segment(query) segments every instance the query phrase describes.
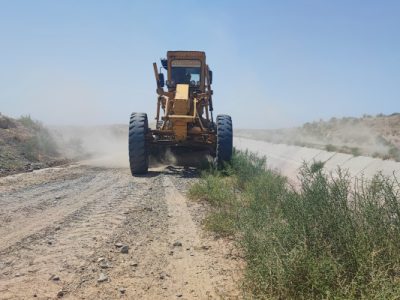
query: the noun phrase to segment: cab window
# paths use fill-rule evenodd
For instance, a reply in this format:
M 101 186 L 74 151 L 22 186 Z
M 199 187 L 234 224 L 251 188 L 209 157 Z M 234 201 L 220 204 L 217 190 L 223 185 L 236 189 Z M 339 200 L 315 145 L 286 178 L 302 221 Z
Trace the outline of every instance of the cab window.
M 176 84 L 189 84 L 192 86 L 199 86 L 201 79 L 201 62 L 198 60 L 173 60 L 171 63 L 171 77 L 172 81 Z

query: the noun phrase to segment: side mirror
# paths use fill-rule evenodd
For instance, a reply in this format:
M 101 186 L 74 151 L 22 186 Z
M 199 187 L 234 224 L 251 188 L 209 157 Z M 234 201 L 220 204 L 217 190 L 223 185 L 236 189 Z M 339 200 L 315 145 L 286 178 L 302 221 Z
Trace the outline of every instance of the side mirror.
M 164 75 L 163 73 L 159 73 L 158 75 L 159 77 L 159 85 L 162 89 L 163 88 L 165 84 Z
M 209 79 L 210 84 L 212 84 L 213 78 L 213 73 L 210 69 L 209 74 L 209 75 L 210 81 Z
M 165 59 L 161 59 L 161 64 L 163 68 L 167 70 L 168 68 L 168 60 L 164 58 Z

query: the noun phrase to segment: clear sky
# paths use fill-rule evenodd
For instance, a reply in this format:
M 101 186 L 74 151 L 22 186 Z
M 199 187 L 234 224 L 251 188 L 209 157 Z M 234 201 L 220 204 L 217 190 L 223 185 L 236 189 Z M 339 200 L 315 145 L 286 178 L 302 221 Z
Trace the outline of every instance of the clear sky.
M 266 128 L 287 127 L 322 118 L 398 112 L 400 101 L 400 1 L 339 0 L 331 1 L 315 0 L 279 1 L 191 0 L 186 1 L 58 0 L 12 1 L 0 0 L 0 112 L 13 116 L 28 114 L 49 124 L 78 124 L 127 123 L 131 111 L 147 112 L 150 118 L 154 117 L 156 105 L 155 82 L 151 63 L 165 56 L 167 50 L 206 50 L 208 63 L 214 72 L 214 104 L 216 113 L 232 114 L 235 127 L 248 128 Z

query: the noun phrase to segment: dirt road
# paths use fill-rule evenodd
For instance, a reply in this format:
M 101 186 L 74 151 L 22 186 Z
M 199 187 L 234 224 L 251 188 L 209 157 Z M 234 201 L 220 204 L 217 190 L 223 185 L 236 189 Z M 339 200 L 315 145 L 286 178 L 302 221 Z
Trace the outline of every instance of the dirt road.
M 58 297 L 66 299 L 203 299 L 226 298 L 233 299 L 238 297 L 239 261 L 231 244 L 221 239 L 215 239 L 201 229 L 201 221 L 207 210 L 207 205 L 189 201 L 184 197 L 188 187 L 196 180 L 197 174 L 196 169 L 165 166 L 151 170 L 147 176 L 132 178 L 127 168 L 105 168 L 81 165 L 47 169 L 0 179 L 0 299 L 53 299 Z

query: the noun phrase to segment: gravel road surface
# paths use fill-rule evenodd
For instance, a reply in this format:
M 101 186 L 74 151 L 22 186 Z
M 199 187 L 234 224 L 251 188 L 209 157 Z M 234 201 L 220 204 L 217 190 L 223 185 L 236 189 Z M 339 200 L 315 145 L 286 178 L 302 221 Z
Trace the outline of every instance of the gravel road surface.
M 208 209 L 207 204 L 188 201 L 184 195 L 192 183 L 196 181 L 198 176 L 196 169 L 165 166 L 154 168 L 145 177 L 132 177 L 127 168 L 95 167 L 81 164 L 42 170 L 0 178 L 0 299 L 147 299 L 239 299 L 238 283 L 242 263 L 230 241 L 214 238 L 202 229 L 201 222 Z

